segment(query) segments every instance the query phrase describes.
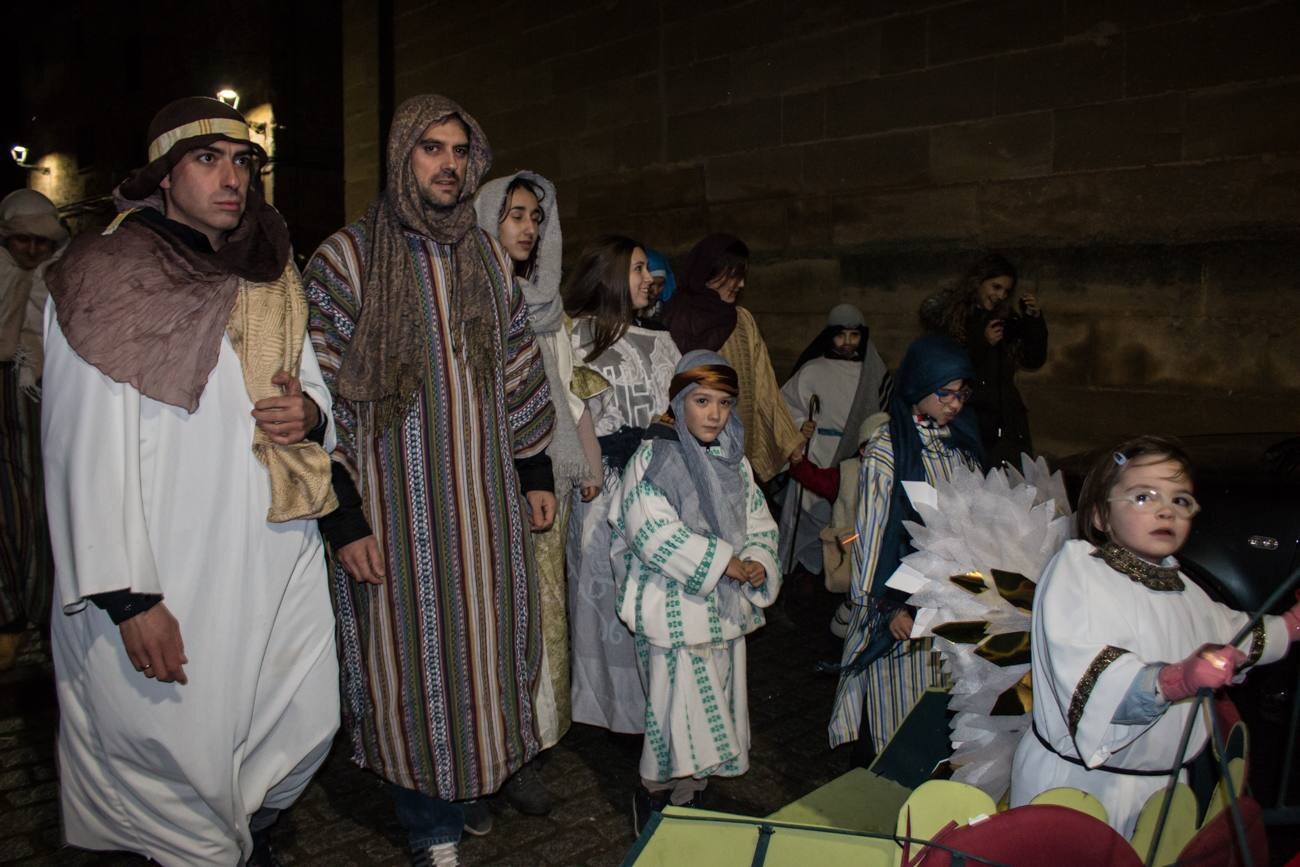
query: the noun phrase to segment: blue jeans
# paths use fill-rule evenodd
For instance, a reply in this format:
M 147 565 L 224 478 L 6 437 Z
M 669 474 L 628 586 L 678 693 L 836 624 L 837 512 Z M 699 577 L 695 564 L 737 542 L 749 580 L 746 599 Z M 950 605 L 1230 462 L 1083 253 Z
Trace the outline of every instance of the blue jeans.
M 393 801 L 398 820 L 407 832 L 410 851 L 421 851 L 435 844 L 460 841 L 464 826 L 464 813 L 460 804 L 440 799 L 385 781 L 385 787 Z

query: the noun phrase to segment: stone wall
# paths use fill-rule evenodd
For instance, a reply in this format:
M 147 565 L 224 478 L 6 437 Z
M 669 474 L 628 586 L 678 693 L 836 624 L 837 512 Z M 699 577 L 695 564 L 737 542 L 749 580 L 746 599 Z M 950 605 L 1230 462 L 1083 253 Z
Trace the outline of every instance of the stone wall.
M 734 231 L 750 242 L 755 261 L 742 302 L 756 312 L 782 373 L 834 303 L 845 298 L 862 306 L 887 360 L 895 363 L 916 330 L 915 307 L 924 296 L 955 280 L 978 249 L 996 248 L 1019 264 L 1023 285 L 1037 289 L 1051 328 L 1050 362 L 1021 380 L 1041 448 L 1059 453 L 1128 431 L 1297 430 L 1300 377 L 1300 10 L 1295 3 L 1222 0 L 977 0 L 957 2 L 751 0 L 733 3 L 698 0 L 449 4 L 402 0 L 379 6 L 346 0 L 344 10 L 346 209 L 355 217 L 378 189 L 381 126 L 393 109 L 379 98 L 380 58 L 391 60 L 393 101 L 428 90 L 452 95 L 479 119 L 495 147 L 497 173 L 527 166 L 556 179 L 569 256 L 600 231 L 623 231 L 678 258 L 708 230 Z

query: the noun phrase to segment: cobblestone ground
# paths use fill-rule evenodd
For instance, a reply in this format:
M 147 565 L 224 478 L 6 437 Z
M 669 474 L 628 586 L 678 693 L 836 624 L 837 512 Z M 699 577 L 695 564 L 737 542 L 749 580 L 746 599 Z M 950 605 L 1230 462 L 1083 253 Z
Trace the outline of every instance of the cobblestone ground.
M 833 778 L 847 767 L 847 750 L 829 751 L 825 731 L 835 684 L 833 676 L 814 673 L 814 662 L 839 655 L 837 644 L 825 629 L 831 613 L 824 598 L 794 608 L 773 610 L 768 627 L 749 639 L 750 706 L 753 735 L 750 771 L 743 777 L 710 784 L 710 807 L 752 815 L 765 815 Z M 499 799 L 493 803 L 495 828 L 483 838 L 467 838 L 462 847 L 462 864 L 473 865 L 618 865 L 633 841 L 629 811 L 640 745 L 635 739 L 611 737 L 599 729 L 576 725 L 549 755 L 541 775 L 558 798 L 557 808 L 546 818 L 523 817 Z M 134 856 L 84 852 L 61 847 L 54 752 L 57 713 L 48 660 L 40 640 L 30 641 L 18 668 L 0 680 L 0 864 L 141 865 L 149 862 Z M 276 829 L 276 850 L 285 865 L 401 865 L 407 863 L 401 832 L 376 778 L 352 766 L 345 743 L 339 740 L 324 767 L 294 809 L 285 815 Z

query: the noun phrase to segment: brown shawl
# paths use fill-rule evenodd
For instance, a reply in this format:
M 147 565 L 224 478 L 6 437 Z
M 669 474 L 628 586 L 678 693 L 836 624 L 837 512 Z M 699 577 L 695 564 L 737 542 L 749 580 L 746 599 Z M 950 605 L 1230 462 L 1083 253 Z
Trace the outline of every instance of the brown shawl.
M 47 269 L 46 282 L 56 305 L 59 324 L 70 346 L 79 356 L 113 380 L 131 385 L 147 397 L 194 412 L 217 358 L 241 277 L 251 282 L 269 282 L 280 278 L 289 260 L 289 233 L 280 215 L 250 187 L 244 218 L 218 253 L 195 250 L 160 224 L 133 215 L 103 234 L 84 233 L 73 241 L 67 253 Z M 140 204 L 161 211 L 161 196 L 155 197 Z
M 420 295 L 421 285 L 405 233 L 410 231 L 440 244 L 453 245 L 454 277 L 450 300 L 454 352 L 468 363 L 480 383 L 491 377 L 504 351 L 506 317 L 497 315 L 490 276 L 479 247 L 488 242 L 476 239 L 475 193 L 492 160 L 487 139 L 476 121 L 453 101 L 435 94 L 410 98 L 397 109 L 389 135 L 387 154 L 388 177 L 386 189 L 367 214 L 370 249 L 362 297 L 362 309 L 356 332 L 340 365 L 338 388 L 340 395 L 354 401 L 377 403 L 381 418 L 397 417 L 421 385 L 430 352 L 428 326 Z M 450 208 L 435 208 L 426 203 L 410 163 L 410 154 L 427 128 L 455 115 L 469 129 L 470 151 L 458 202 Z

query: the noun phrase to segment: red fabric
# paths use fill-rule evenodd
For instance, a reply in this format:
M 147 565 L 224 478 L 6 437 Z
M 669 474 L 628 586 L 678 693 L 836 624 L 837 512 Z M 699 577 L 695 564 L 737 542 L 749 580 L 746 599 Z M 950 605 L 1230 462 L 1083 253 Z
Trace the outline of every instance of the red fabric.
M 839 486 L 839 471 L 838 466 L 825 468 L 818 467 L 809 460 L 805 459 L 791 465 L 789 473 L 792 478 L 807 490 L 830 501 L 836 498 Z
M 933 838 L 934 842 L 1001 863 L 1025 867 L 1141 867 L 1142 860 L 1125 839 L 1104 822 L 1071 808 L 1054 805 L 1028 805 L 997 814 L 979 823 L 941 832 Z M 952 855 L 944 850 L 929 847 L 915 863 L 919 867 L 946 867 L 952 863 Z
M 1181 867 L 1232 867 L 1245 863 L 1242 858 L 1230 809 L 1225 808 L 1222 812 L 1200 830 L 1196 834 L 1179 855 L 1176 863 Z M 1253 863 L 1259 865 L 1269 864 L 1267 831 L 1264 825 L 1260 806 L 1251 796 L 1242 794 L 1238 802 Z

